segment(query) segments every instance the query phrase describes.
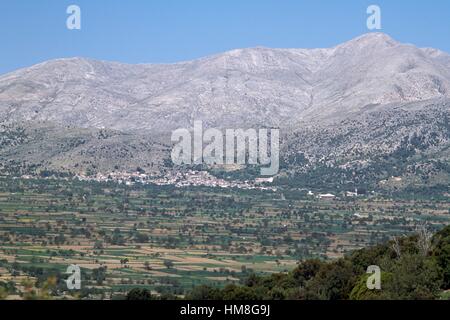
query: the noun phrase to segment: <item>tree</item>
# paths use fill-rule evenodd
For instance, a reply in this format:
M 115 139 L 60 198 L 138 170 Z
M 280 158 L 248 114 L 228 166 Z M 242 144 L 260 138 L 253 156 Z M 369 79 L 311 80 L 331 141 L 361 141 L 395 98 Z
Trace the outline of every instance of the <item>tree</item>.
M 397 260 L 392 268 L 392 281 L 384 285 L 384 288 L 389 291 L 392 299 L 421 300 L 437 298 L 442 282 L 442 278 L 440 276 L 439 268 L 435 260 L 427 258 L 419 254 L 408 254 L 403 256 L 398 260 Z
M 372 290 L 367 287 L 367 281 L 370 275 L 371 274 L 365 274 L 361 276 L 359 280 L 355 286 L 352 290 L 349 297 L 350 300 L 383 300 L 390 299 L 391 295 L 385 289 L 389 282 L 392 282 L 392 273 L 381 272 L 381 282 L 382 286 L 381 290 Z
M 418 235 L 418 245 L 419 249 L 422 254 L 422 255 L 426 256 L 429 254 L 431 247 L 432 242 L 433 234 L 429 229 L 428 231 L 427 225 L 424 223 L 415 228 Z
M 303 262 L 301 262 L 297 268 L 293 270 L 292 274 L 294 279 L 297 281 L 298 286 L 304 286 L 306 282 L 313 278 L 317 273 L 323 265 L 324 263 L 319 260 L 315 259 L 311 260 L 307 260 Z
M 446 228 L 439 232 L 434 236 L 432 240 L 434 247 L 432 254 L 433 258 L 436 262 L 440 268 L 443 279 L 442 287 L 446 290 L 450 288 L 450 226 L 447 226 Z
M 220 289 L 210 287 L 210 286 L 205 285 L 201 285 L 201 286 L 196 287 L 185 297 L 189 300 L 196 300 L 200 301 L 207 300 L 223 300 L 223 296 L 220 290 Z
M 400 258 L 401 256 L 401 248 L 399 238 L 395 236 L 396 237 L 393 237 L 392 249 L 393 249 L 397 257 Z
M 6 289 L 7 288 L 5 288 L 1 286 L 0 287 L 0 300 L 1 300 L 5 299 L 8 295 L 8 293 Z
M 133 288 L 127 295 L 126 300 L 143 301 L 147 301 L 152 300 L 152 296 L 150 291 L 147 289 L 137 288 Z
M 323 265 L 317 273 L 315 277 L 308 282 L 306 286 L 306 296 L 308 299 L 319 300 L 344 300 L 349 298 L 350 293 L 356 282 L 356 278 L 352 270 L 352 265 L 349 260 L 339 259 L 337 261 Z
M 103 285 L 103 282 L 106 278 L 106 267 L 101 267 L 92 270 L 92 276 L 96 281 L 97 285 Z
M 248 301 L 261 300 L 264 298 L 260 295 L 259 295 L 255 289 L 247 287 L 239 286 L 232 284 L 231 285 L 227 285 L 223 290 L 222 292 L 223 296 L 222 295 L 223 300 L 237 300 Z
M 149 240 L 149 236 L 146 234 L 140 233 L 136 233 L 135 238 L 135 242 L 140 243 L 147 243 Z
M 164 263 L 164 265 L 167 269 L 171 269 L 174 265 L 174 263 L 172 261 L 168 260 L 164 260 L 163 265 Z

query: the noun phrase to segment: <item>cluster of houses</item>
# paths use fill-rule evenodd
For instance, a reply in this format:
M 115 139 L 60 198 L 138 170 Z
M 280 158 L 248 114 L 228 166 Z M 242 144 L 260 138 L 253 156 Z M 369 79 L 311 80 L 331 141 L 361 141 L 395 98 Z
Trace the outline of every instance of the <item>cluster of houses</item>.
M 268 190 L 276 191 L 275 187 L 266 185 L 273 182 L 273 178 L 259 178 L 254 181 L 230 181 L 218 178 L 205 171 L 189 171 L 183 172 L 179 171 L 177 172 L 171 172 L 163 176 L 155 176 L 137 172 L 132 173 L 126 172 L 113 172 L 106 174 L 99 173 L 93 176 L 89 176 L 82 174 L 80 174 L 75 177 L 81 181 L 112 182 L 128 185 L 133 185 L 137 183 L 145 184 L 166 185 L 173 185 L 177 187 L 201 186 L 212 187 L 249 189 Z
M 120 184 L 131 185 L 138 183 L 144 184 L 149 183 L 153 177 L 147 174 L 136 172 L 132 173 L 126 172 L 111 172 L 107 174 L 99 173 L 92 176 L 88 176 L 84 174 L 79 174 L 74 177 L 81 181 L 86 181 L 107 182 L 115 182 Z

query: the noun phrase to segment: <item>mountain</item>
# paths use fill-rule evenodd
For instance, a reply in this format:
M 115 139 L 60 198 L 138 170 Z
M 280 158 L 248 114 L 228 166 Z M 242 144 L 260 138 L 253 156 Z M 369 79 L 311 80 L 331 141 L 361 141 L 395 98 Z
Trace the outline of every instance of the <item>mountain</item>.
M 450 91 L 450 55 L 432 48 L 418 48 L 409 44 L 403 44 L 382 33 L 370 33 L 331 48 L 321 49 L 279 49 L 259 48 L 239 49 L 196 60 L 171 64 L 147 64 L 133 65 L 79 58 L 53 60 L 0 76 L 0 163 L 14 172 L 24 168 L 72 171 L 87 171 L 134 170 L 138 165 L 148 171 L 159 171 L 166 167 L 170 154 L 170 131 L 179 128 L 191 128 L 194 120 L 203 120 L 205 126 L 222 128 L 279 127 L 283 136 L 282 153 L 285 173 L 296 175 L 326 168 L 335 168 L 346 171 L 344 179 L 354 179 L 354 171 L 360 172 L 359 180 L 379 181 L 391 175 L 408 176 L 427 171 L 437 175 L 436 185 L 448 179 Z M 382 166 L 390 166 L 395 169 L 383 170 Z
M 170 156 L 170 147 L 148 136 L 106 129 L 84 128 L 79 128 L 71 126 L 60 126 L 45 122 L 23 122 L 17 123 L 0 125 L 0 172 L 16 175 L 43 171 L 80 173 L 78 172 L 105 172 L 135 170 L 139 168 L 145 168 L 148 173 L 159 173 L 164 164 L 164 160 Z
M 53 60 L 5 75 L 0 77 L 0 119 L 8 121 L 38 120 L 82 127 L 106 128 L 124 131 L 147 130 L 154 132 L 165 132 L 181 127 L 191 127 L 193 120 L 203 120 L 207 125 L 218 127 L 291 126 L 302 120 L 345 118 L 370 106 L 395 102 L 410 102 L 450 96 L 450 55 L 431 49 L 422 49 L 396 42 L 387 35 L 379 33 L 370 33 L 330 49 L 279 49 L 257 48 L 236 50 L 193 61 L 164 65 L 130 65 L 77 58 Z
M 377 186 L 384 189 L 402 190 L 409 187 L 430 189 L 434 187 L 449 191 L 450 173 L 450 99 L 442 98 L 417 102 L 395 103 L 375 108 L 369 108 L 366 112 L 330 123 L 322 124 L 305 124 L 286 135 L 281 154 L 285 165 L 285 171 L 290 173 L 291 180 L 289 184 L 312 188 L 318 185 L 332 185 L 338 188 L 344 186 Z

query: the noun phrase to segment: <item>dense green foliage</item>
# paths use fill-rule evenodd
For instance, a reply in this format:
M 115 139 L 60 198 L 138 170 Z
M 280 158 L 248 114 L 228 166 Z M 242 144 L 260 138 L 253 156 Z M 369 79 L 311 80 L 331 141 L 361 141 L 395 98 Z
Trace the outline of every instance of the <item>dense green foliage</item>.
M 410 300 L 421 299 L 437 299 L 444 290 L 448 290 L 450 286 L 450 225 L 435 235 L 430 241 L 431 247 L 425 253 L 421 248 L 421 240 L 419 235 L 404 238 L 399 240 L 397 250 L 393 241 L 374 247 L 358 250 L 343 258 L 328 262 L 317 260 L 307 260 L 302 262 L 291 272 L 264 276 L 250 275 L 243 285 L 231 284 L 222 289 L 205 286 L 196 287 L 187 295 L 187 299 L 200 300 L 255 300 L 262 299 L 275 300 L 280 299 L 337 300 L 349 299 L 360 300 L 385 299 L 406 299 Z M 369 276 L 366 272 L 368 265 L 378 265 L 381 269 L 381 290 L 369 290 L 366 284 Z

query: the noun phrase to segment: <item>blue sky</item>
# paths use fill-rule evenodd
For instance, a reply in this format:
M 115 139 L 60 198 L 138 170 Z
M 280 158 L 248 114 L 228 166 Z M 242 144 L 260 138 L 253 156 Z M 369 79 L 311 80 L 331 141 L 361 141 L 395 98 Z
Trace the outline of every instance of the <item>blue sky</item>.
M 2 0 L 0 4 L 0 38 L 2 43 L 0 53 L 0 74 L 53 58 L 80 56 L 131 63 L 163 63 L 187 60 L 236 48 L 260 46 L 287 48 L 329 47 L 351 39 L 366 32 L 367 7 L 371 4 L 380 5 L 382 12 L 382 31 L 401 41 L 423 46 L 434 47 L 450 52 L 450 0 L 413 1 L 399 0 L 373 1 L 356 0 L 153 0 Z M 79 5 L 82 11 L 82 30 L 66 29 L 66 8 L 72 4 Z

